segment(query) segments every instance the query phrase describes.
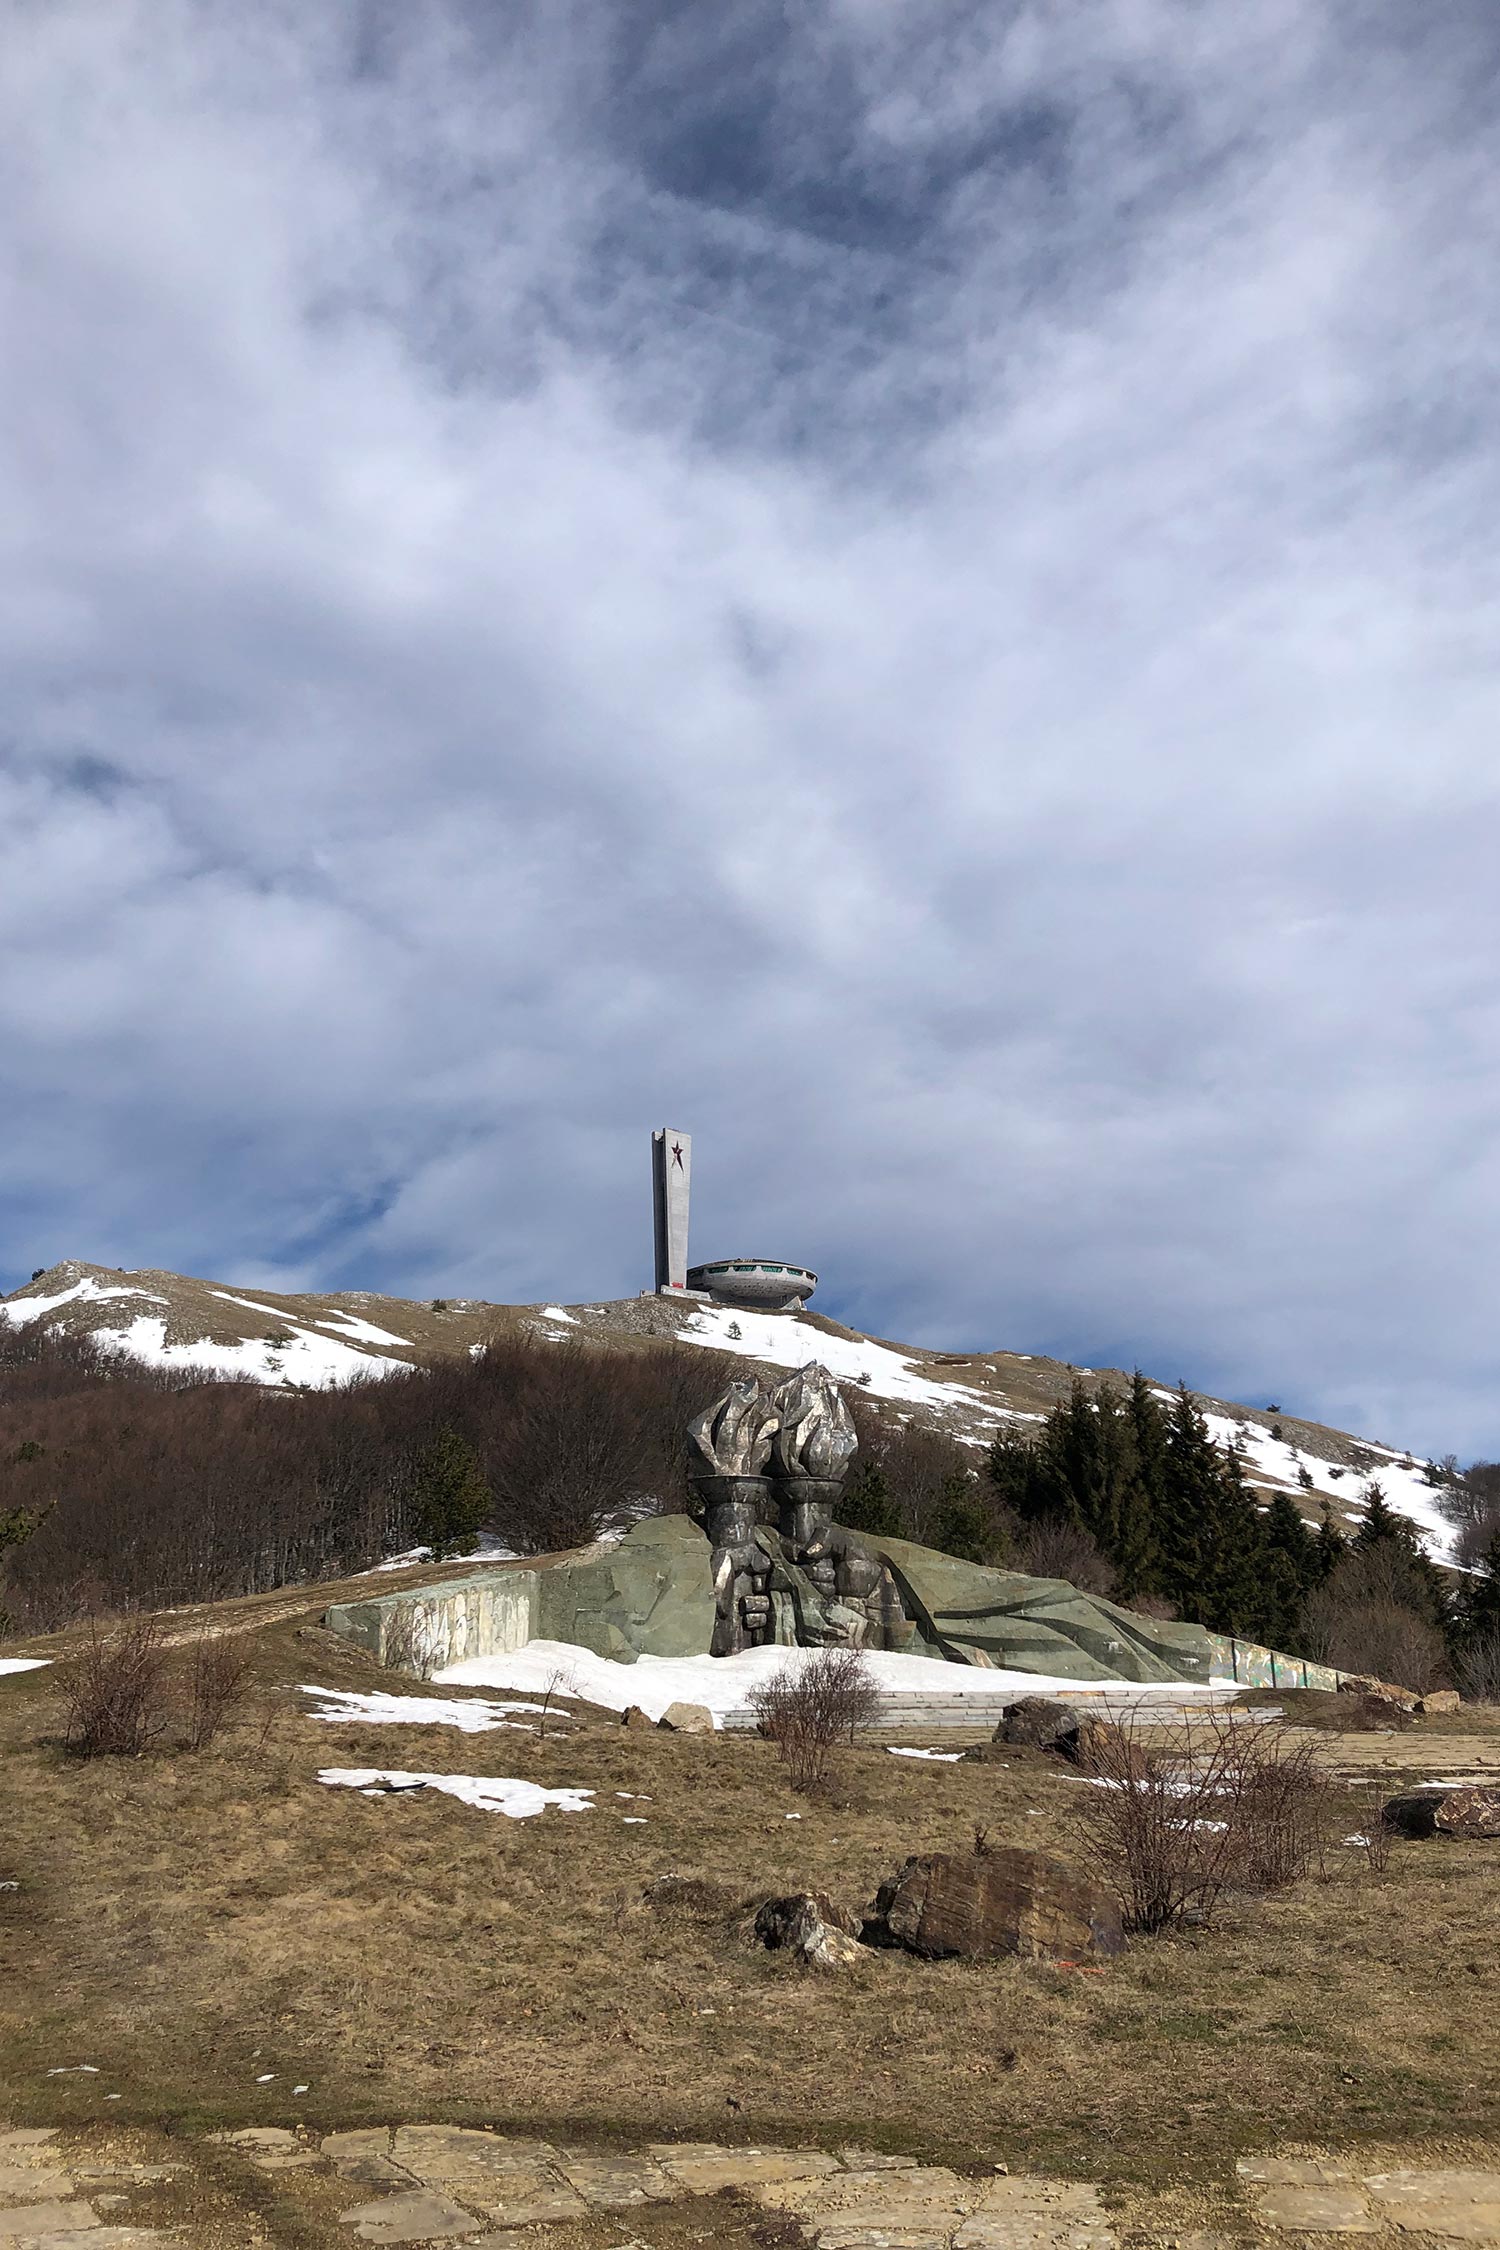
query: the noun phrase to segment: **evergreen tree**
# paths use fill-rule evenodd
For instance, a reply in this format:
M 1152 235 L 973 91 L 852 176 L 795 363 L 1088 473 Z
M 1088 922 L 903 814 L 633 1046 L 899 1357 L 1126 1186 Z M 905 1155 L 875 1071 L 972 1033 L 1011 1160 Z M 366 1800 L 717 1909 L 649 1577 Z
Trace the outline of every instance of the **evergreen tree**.
M 1162 1494 L 1156 1525 L 1159 1554 L 1158 1586 L 1184 1620 L 1216 1627 L 1211 1569 L 1223 1463 L 1193 1396 L 1180 1384 L 1168 1418 Z
M 987 1466 L 988 1477 L 1000 1505 L 1023 1523 L 1033 1523 L 1061 1510 L 1061 1497 L 1054 1489 L 1050 1460 L 1044 1459 L 1041 1437 L 1034 1442 L 1015 1430 L 1002 1430 L 991 1444 Z
M 1461 1637 L 1466 1644 L 1500 1635 L 1500 1529 L 1490 1540 L 1482 1558 L 1478 1575 L 1468 1578 L 1462 1602 Z
M 986 1564 L 1002 1559 L 1007 1541 L 973 1478 L 958 1473 L 945 1479 L 940 1501 L 932 1522 L 930 1545 L 957 1559 Z
M 1347 1536 L 1333 1519 L 1330 1509 L 1325 1502 L 1322 1512 L 1322 1520 L 1314 1541 L 1316 1553 L 1316 1584 L 1324 1583 L 1348 1551 L 1349 1543 Z
M 1379 1484 L 1371 1480 L 1362 1490 L 1365 1513 L 1351 1544 L 1352 1554 L 1370 1554 L 1384 1547 L 1403 1557 L 1414 1592 L 1414 1606 L 1450 1638 L 1459 1624 L 1448 1582 L 1427 1555 L 1414 1524 L 1391 1509 Z
M 444 1426 L 415 1459 L 410 1490 L 411 1532 L 416 1542 L 430 1548 L 434 1560 L 473 1552 L 479 1533 L 492 1511 L 493 1499 L 474 1450 L 456 1430 Z
M 1276 1492 L 1260 1520 L 1263 1581 L 1261 1637 L 1271 1647 L 1290 1650 L 1298 1629 L 1303 1603 L 1322 1573 L 1317 1537 L 1310 1533 L 1295 1503 L 1286 1492 Z
M 839 1522 L 846 1528 L 878 1537 L 899 1537 L 904 1535 L 904 1527 L 884 1473 L 875 1461 L 861 1460 L 847 1483 L 837 1513 Z
M 1220 1455 L 1221 1468 L 1208 1557 L 1205 1620 L 1215 1631 L 1266 1641 L 1273 1612 L 1264 1566 L 1264 1537 L 1258 1512 L 1244 1483 L 1237 1453 L 1232 1447 Z

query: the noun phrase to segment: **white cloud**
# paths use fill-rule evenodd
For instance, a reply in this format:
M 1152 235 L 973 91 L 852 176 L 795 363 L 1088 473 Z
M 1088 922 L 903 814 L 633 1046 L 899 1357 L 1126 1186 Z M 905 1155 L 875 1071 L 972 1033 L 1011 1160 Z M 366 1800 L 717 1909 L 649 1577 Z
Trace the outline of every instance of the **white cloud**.
M 1110 9 L 884 7 L 621 12 L 609 43 L 591 11 L 260 13 L 67 4 L 26 17 L 0 87 L 8 179 L 0 465 L 0 1031 L 10 1092 L 0 1174 L 15 1279 L 54 1256 L 497 1297 L 603 1296 L 645 1278 L 644 1128 L 666 1115 L 698 1132 L 698 1249 L 803 1256 L 825 1274 L 822 1302 L 887 1334 L 1121 1357 L 1447 1450 L 1499 1444 L 1487 1351 L 1500 1249 L 1493 881 L 1494 185 L 1467 89 L 1486 30 L 1478 15 L 1430 26 L 1310 0 L 1227 14 L 1156 0 Z

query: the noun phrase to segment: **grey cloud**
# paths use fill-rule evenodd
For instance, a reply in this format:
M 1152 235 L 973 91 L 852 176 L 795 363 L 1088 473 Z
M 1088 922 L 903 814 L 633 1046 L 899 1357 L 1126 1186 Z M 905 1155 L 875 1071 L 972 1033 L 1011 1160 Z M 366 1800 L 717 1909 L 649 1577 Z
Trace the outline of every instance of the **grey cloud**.
M 1493 881 L 1494 188 L 1475 94 L 1486 20 L 1283 0 L 1261 9 L 769 7 L 594 10 L 108 8 L 82 1 L 27 16 L 7 61 L 0 548 L 0 1029 L 8 1094 L 0 1184 L 11 1280 L 64 1253 L 252 1278 L 518 1297 L 622 1293 L 646 1277 L 645 1128 L 665 1116 L 698 1132 L 697 1248 L 804 1256 L 826 1275 L 821 1301 L 880 1332 L 1129 1360 L 1447 1450 L 1500 1445 L 1489 1348 L 1500 1232 Z

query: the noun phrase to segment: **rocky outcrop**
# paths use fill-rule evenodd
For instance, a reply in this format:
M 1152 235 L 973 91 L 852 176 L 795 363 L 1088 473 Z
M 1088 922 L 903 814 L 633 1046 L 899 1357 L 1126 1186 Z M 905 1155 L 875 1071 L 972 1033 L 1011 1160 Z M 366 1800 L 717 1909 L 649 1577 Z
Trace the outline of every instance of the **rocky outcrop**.
M 1018 1747 L 1052 1748 L 1063 1737 L 1077 1732 L 1084 1716 L 1073 1706 L 1054 1697 L 1028 1696 L 1006 1707 L 994 1732 L 993 1741 Z
M 882 1887 L 862 1930 L 865 1943 L 899 1947 L 925 1957 L 989 1958 L 1010 1955 L 1039 1959 L 1115 1956 L 1126 1949 L 1119 1907 L 1111 1895 L 1072 1868 L 1022 1848 L 1003 1847 L 965 1855 L 929 1854 L 910 1858 Z
M 805 1965 L 826 1969 L 846 1967 L 859 1958 L 860 1918 L 822 1893 L 803 1892 L 767 1900 L 757 1912 L 754 1927 L 756 1937 L 771 1950 L 790 1949 Z
M 1383 1809 L 1382 1824 L 1400 1834 L 1413 1838 L 1444 1837 L 1456 1840 L 1479 1841 L 1500 1840 L 1500 1787 L 1477 1786 L 1448 1790 L 1415 1790 L 1392 1799 Z
M 658 1724 L 661 1729 L 678 1733 L 699 1734 L 711 1734 L 716 1730 L 713 1714 L 707 1707 L 685 1702 L 672 1702 L 664 1711 Z

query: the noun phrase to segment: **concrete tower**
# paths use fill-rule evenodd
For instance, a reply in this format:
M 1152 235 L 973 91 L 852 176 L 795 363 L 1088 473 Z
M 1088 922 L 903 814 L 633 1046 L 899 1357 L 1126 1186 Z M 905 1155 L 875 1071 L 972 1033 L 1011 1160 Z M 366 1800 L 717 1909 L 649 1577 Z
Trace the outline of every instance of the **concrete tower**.
M 691 1136 L 663 1127 L 652 1134 L 652 1165 L 655 1232 L 655 1287 L 657 1291 L 686 1291 L 691 1152 Z

